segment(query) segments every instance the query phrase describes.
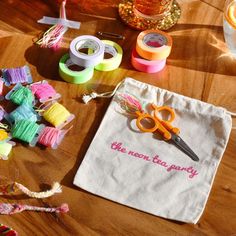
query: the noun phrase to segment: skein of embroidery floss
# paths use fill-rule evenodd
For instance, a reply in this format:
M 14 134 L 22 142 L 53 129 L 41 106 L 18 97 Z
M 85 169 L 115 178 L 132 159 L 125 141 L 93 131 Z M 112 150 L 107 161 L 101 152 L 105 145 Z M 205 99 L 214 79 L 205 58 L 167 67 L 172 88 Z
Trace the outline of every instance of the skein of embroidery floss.
M 0 203 L 0 214 L 11 215 L 17 213 L 19 213 L 26 210 L 33 211 L 38 211 L 51 213 L 55 212 L 56 213 L 67 213 L 69 210 L 68 204 L 65 203 L 61 205 L 62 206 L 56 208 L 46 207 L 40 207 L 27 205 L 23 205 L 15 203 L 14 204 L 6 203 Z
M 63 139 L 66 134 L 70 129 L 66 130 L 62 130 L 57 128 L 46 126 L 42 131 L 39 136 L 37 142 L 38 143 L 42 145 L 48 147 L 52 147 L 50 148 L 55 149 L 59 146 Z
M 11 100 L 14 103 L 18 105 L 24 104 L 22 103 L 28 104 L 32 106 L 34 102 L 34 96 L 29 88 L 23 86 L 19 83 L 18 83 L 7 93 L 5 97 L 7 100 Z
M 59 99 L 61 96 L 60 94 L 55 91 L 55 90 L 47 81 L 43 80 L 44 81 L 37 82 L 30 85 L 29 88 L 30 88 L 32 92 L 39 101 L 39 102 L 43 103 L 48 101 L 55 100 Z
M 5 113 L 4 118 L 12 125 L 17 122 L 21 120 L 28 120 L 34 122 L 38 121 L 40 120 L 40 116 L 38 114 L 30 105 L 26 104 L 23 104 L 19 106 L 14 110 L 10 113 Z
M 74 114 L 71 114 L 63 105 L 58 103 L 59 102 L 53 102 L 49 107 L 45 107 L 45 111 L 43 113 L 43 118 L 55 127 L 59 129 L 63 128 L 64 126 L 70 122 L 75 118 Z
M 27 120 L 21 120 L 19 121 L 18 121 L 12 126 L 11 131 L 12 138 L 15 138 L 30 144 L 31 146 L 31 143 L 34 143 L 34 138 L 35 140 L 44 127 L 44 125 L 38 125 L 37 123 Z M 33 144 L 32 145 L 33 147 Z
M 37 44 L 44 48 L 51 48 L 55 50 L 59 48 L 61 42 L 64 34 L 68 29 L 69 28 L 79 29 L 80 27 L 80 23 L 75 21 L 71 21 L 66 19 L 66 9 L 65 11 L 66 0 L 65 0 L 61 2 L 60 12 L 60 16 L 59 18 L 47 17 L 45 16 L 37 22 L 47 24 L 53 24 L 53 26 L 48 29 L 43 35 L 36 43 Z
M 3 81 L 4 81 L 6 86 L 9 86 L 13 84 L 21 83 L 25 83 L 27 84 L 32 83 L 32 78 L 30 70 L 28 66 L 26 65 L 22 67 L 21 67 L 5 69 L 1 69 L 2 73 Z
M 8 183 L 0 184 L 0 195 L 7 195 L 14 194 L 20 191 L 21 192 L 30 197 L 40 199 L 50 197 L 57 193 L 61 193 L 62 192 L 62 188 L 60 184 L 57 182 L 53 183 L 52 188 L 46 191 L 40 192 L 33 192 L 27 188 L 23 185 L 19 183 L 15 182 L 10 182 L 12 183 Z

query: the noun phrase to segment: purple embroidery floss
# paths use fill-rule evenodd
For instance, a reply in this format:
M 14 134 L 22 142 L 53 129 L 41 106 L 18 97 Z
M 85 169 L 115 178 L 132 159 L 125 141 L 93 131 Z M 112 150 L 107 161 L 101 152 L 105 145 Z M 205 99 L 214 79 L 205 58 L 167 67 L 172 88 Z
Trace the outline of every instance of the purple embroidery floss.
M 0 121 L 3 120 L 5 112 L 3 108 L 0 106 Z
M 11 84 L 24 83 L 28 83 L 26 84 L 32 83 L 32 78 L 29 67 L 26 64 L 26 66 L 14 68 L 6 69 L 2 69 L 2 76 L 4 81 L 7 86 L 10 86 Z

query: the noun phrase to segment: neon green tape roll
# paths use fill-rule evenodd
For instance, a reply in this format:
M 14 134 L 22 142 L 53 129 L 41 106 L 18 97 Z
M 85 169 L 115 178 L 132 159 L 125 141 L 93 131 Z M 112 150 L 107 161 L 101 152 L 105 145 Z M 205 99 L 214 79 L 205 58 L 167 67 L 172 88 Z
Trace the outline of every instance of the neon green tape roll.
M 59 65 L 59 74 L 63 80 L 64 80 L 67 82 L 77 84 L 81 84 L 86 82 L 92 78 L 94 70 L 94 67 L 87 67 L 80 71 L 76 71 L 69 69 L 69 65 L 70 66 L 76 65 L 70 60 L 69 54 L 65 54 L 60 60 Z
M 119 67 L 120 64 L 122 59 L 123 51 L 121 47 L 116 43 L 112 41 L 108 40 L 102 40 L 102 41 L 105 45 L 105 53 L 112 55 L 112 58 L 107 59 L 103 59 L 103 61 L 95 67 L 96 70 L 103 71 L 110 71 L 115 69 Z

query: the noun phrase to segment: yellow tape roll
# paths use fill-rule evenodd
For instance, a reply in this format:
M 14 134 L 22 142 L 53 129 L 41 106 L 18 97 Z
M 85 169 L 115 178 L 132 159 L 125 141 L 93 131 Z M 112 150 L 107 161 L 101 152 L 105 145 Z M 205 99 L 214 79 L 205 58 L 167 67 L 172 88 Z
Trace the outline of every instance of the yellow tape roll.
M 150 60 L 161 60 L 166 59 L 169 55 L 171 51 L 172 43 L 172 38 L 166 33 L 162 31 L 158 30 L 147 30 L 142 32 L 138 35 L 138 36 L 136 44 L 136 50 L 139 55 L 144 58 Z
M 119 67 L 120 64 L 122 59 L 123 53 L 123 51 L 121 47 L 116 43 L 112 41 L 108 40 L 102 40 L 102 41 L 105 45 L 105 54 L 110 54 L 112 57 L 108 59 L 106 59 L 104 58 L 102 62 L 94 67 L 96 68 L 94 69 L 101 71 L 111 71 Z

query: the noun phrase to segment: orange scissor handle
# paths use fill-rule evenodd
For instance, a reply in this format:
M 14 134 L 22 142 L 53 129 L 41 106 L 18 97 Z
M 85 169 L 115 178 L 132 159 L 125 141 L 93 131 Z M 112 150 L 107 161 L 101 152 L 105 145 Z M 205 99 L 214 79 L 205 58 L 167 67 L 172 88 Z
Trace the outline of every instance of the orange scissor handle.
M 147 113 L 142 113 L 138 111 L 136 113 L 138 117 L 136 121 L 136 124 L 139 129 L 144 132 L 152 132 L 152 133 L 156 131 L 160 132 L 160 133 L 166 141 L 167 140 L 171 139 L 171 133 L 162 125 L 160 121 L 153 116 Z M 152 121 L 150 122 L 154 125 L 150 127 L 148 128 L 147 128 L 143 125 L 143 121 Z
M 178 128 L 171 125 L 173 124 L 170 124 L 174 121 L 175 117 L 175 113 L 173 109 L 167 106 L 161 106 L 159 107 L 152 103 L 151 105 L 154 110 L 154 117 L 168 130 L 176 134 L 180 134 L 178 133 L 180 132 Z M 170 114 L 170 118 L 168 120 L 164 120 L 159 117 L 159 113 L 162 111 L 166 111 Z

